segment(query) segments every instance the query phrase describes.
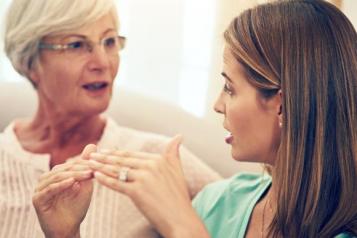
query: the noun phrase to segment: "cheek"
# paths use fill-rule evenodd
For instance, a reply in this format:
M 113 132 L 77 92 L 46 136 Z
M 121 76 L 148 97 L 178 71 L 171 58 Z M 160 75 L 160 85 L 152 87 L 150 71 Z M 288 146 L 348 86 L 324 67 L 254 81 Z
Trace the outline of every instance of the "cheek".
M 110 63 L 110 73 L 113 78 L 113 80 L 116 76 L 117 75 L 120 63 L 120 58 L 119 56 L 117 57 L 112 59 Z
M 232 103 L 226 103 L 226 118 L 229 125 L 228 125 L 230 130 L 234 133 L 234 132 L 243 133 L 241 132 L 248 129 L 250 128 L 248 128 L 251 123 L 251 115 L 250 117 L 251 112 L 249 108 L 245 105 L 241 103 L 230 102 Z
M 74 89 L 78 87 L 75 86 L 79 86 L 80 82 L 81 72 L 80 70 L 76 70 L 76 68 L 69 68 L 66 70 L 58 70 L 56 74 L 54 75 L 55 79 L 57 85 L 56 85 L 59 89 L 68 90 L 69 93 L 72 87 Z
M 278 143 L 279 145 L 280 139 L 279 135 L 280 131 L 277 120 L 273 115 L 268 113 L 264 111 L 257 111 L 255 117 L 252 117 L 251 121 L 250 132 L 249 131 L 250 142 L 255 144 L 257 152 L 260 152 L 262 157 L 265 155 L 271 155 L 277 148 Z
M 53 67 L 46 67 L 46 68 L 43 74 L 42 80 L 42 84 L 48 95 L 52 94 L 53 95 L 57 95 L 61 93 L 62 97 L 73 95 L 78 88 L 81 75 L 81 65 L 79 63 L 73 64 L 70 67 L 68 64 L 64 64 L 50 65 Z M 64 95 L 63 92 L 67 92 Z

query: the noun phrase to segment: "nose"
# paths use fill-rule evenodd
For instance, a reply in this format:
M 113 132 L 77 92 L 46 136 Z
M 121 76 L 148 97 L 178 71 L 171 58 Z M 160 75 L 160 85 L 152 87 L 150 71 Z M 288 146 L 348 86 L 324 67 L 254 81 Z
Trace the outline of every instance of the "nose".
M 225 112 L 225 105 L 223 99 L 223 92 L 221 92 L 214 105 L 214 108 L 215 112 L 219 113 L 220 114 L 224 114 Z
M 101 46 L 96 46 L 91 49 L 90 53 L 89 66 L 90 70 L 97 71 L 102 71 L 108 68 L 110 64 L 110 57 Z

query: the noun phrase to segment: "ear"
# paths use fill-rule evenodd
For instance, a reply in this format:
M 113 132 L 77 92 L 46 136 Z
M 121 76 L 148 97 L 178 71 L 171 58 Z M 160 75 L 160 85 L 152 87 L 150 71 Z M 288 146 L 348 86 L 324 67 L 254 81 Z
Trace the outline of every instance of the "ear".
M 279 90 L 276 96 L 277 96 L 277 102 L 276 109 L 278 117 L 279 123 L 279 127 L 282 127 L 283 123 L 282 104 L 283 94 L 281 90 Z
M 39 85 L 41 72 L 41 67 L 39 63 L 35 63 L 37 64 L 32 65 L 31 69 L 30 69 L 28 74 L 29 80 L 31 80 L 32 81 L 34 85 Z

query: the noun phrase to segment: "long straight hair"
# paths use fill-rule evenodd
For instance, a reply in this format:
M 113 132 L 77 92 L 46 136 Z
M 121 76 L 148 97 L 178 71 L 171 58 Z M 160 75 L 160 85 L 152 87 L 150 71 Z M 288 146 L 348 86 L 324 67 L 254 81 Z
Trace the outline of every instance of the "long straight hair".
M 269 97 L 281 89 L 282 93 L 282 112 L 283 122 L 280 145 L 272 176 L 277 189 L 277 209 L 270 227 L 270 237 L 332 237 L 342 232 L 357 235 L 357 81 L 357 34 L 349 20 L 333 5 L 321 0 L 291 0 L 265 4 L 247 10 L 233 20 L 225 33 L 226 43 L 239 62 L 243 63 L 250 74 L 249 82 L 258 89 L 263 96 Z

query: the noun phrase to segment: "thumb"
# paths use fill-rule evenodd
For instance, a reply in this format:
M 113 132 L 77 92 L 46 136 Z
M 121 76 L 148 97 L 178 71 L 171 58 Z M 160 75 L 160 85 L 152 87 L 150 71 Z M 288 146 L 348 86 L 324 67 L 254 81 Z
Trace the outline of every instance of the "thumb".
M 81 158 L 83 159 L 87 159 L 88 161 L 90 153 L 96 152 L 97 150 L 97 146 L 93 144 L 88 144 L 83 150 L 81 154 Z
M 179 148 L 181 144 L 183 139 L 182 135 L 176 135 L 175 137 L 171 139 L 171 140 L 166 147 L 164 155 L 165 155 L 170 158 L 174 158 L 179 159 L 180 157 L 179 152 Z

